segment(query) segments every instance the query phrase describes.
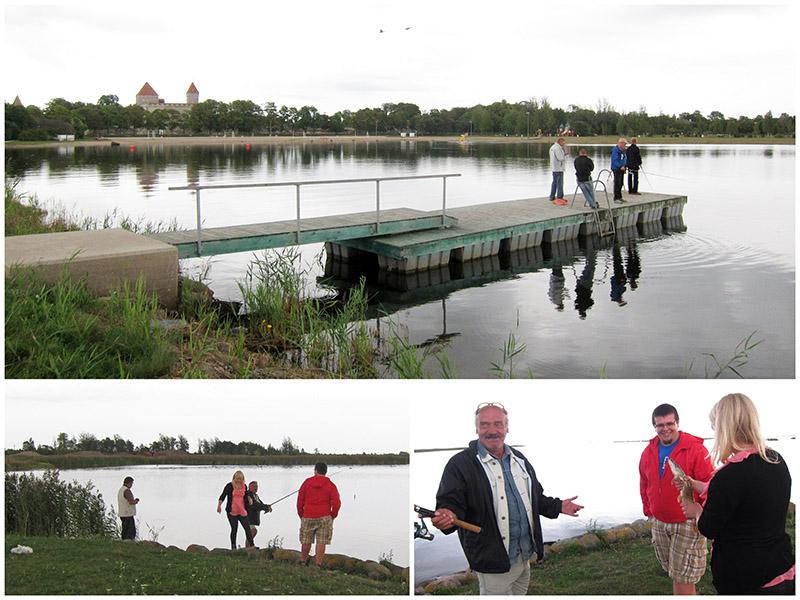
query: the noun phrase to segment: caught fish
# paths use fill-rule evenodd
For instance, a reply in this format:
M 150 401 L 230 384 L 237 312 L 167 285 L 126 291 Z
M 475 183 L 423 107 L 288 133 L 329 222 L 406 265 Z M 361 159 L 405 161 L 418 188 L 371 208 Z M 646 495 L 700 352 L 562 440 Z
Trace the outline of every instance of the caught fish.
M 680 494 L 680 500 L 684 503 L 695 503 L 694 496 L 691 483 L 681 467 L 671 458 L 666 458 L 674 477 L 683 483 L 683 484 Z M 697 533 L 697 524 L 696 519 L 692 519 L 692 523 L 694 532 Z
M 669 458 L 667 460 L 674 477 L 680 480 L 684 484 L 680 493 L 681 500 L 685 503 L 694 503 L 694 497 L 691 485 L 691 483 L 682 469 L 673 459 Z

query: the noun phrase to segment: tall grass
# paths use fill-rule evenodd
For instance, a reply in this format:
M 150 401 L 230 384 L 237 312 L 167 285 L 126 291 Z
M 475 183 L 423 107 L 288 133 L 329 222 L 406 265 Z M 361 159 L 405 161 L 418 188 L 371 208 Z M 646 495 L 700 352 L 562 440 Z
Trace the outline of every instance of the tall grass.
M 245 342 L 250 349 L 284 353 L 291 364 L 301 368 L 323 370 L 331 376 L 369 378 L 378 376 L 375 361 L 380 352 L 380 336 L 366 324 L 367 296 L 363 280 L 343 297 L 313 297 L 307 283 L 310 277 L 310 266 L 302 264 L 298 248 L 289 247 L 276 251 L 269 251 L 251 263 L 244 281 L 239 286 L 243 301 L 243 310 L 248 332 Z
M 76 482 L 68 483 L 60 480 L 58 471 L 46 471 L 39 479 L 32 474 L 5 473 L 5 535 L 13 534 L 27 536 L 66 537 L 72 538 L 101 537 L 111 538 L 118 537 L 116 522 L 112 515 L 106 513 L 106 506 L 101 494 L 95 490 L 90 481 L 85 487 Z
M 6 279 L 5 350 L 6 368 L 5 373 L 7 378 L 64 378 L 155 377 L 166 374 L 174 357 L 165 332 L 151 327 L 156 311 L 156 300 L 148 295 L 141 280 L 131 286 L 127 284 L 111 292 L 110 300 L 102 300 L 87 288 L 85 278 L 71 278 L 65 268 L 55 286 L 46 285 L 34 269 L 13 268 Z

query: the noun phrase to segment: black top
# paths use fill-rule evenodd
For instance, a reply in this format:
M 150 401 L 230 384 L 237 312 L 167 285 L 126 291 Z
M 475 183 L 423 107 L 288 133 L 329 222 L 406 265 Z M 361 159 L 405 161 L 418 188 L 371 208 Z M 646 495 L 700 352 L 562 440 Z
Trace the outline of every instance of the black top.
M 253 492 L 249 492 L 253 499 L 253 504 L 249 505 L 246 507 L 248 515 L 248 522 L 252 525 L 260 526 L 260 515 L 261 511 L 269 511 L 269 505 L 263 503 L 258 495 Z
M 642 162 L 640 150 L 636 144 L 631 144 L 627 149 L 626 153 L 627 161 L 627 167 L 630 169 L 635 170 L 639 168 L 642 164 Z
M 711 480 L 708 490 L 708 498 L 698 522 L 698 530 L 706 537 L 713 540 L 711 563 L 713 582 L 719 594 L 746 594 L 762 587 L 791 568 L 794 563 L 794 555 L 789 535 L 785 532 L 785 522 L 790 497 L 791 479 L 786 463 L 777 452 L 768 449 L 768 456 L 779 460 L 775 464 L 767 462 L 755 453 L 742 461 L 729 463 L 718 471 Z
M 470 566 L 473 570 L 484 573 L 503 573 L 510 570 L 510 561 L 497 522 L 490 484 L 483 466 L 478 456 L 477 440 L 473 440 L 467 449 L 453 456 L 445 467 L 437 494 L 436 510 L 445 508 L 454 512 L 457 518 L 482 527 L 481 533 L 475 533 L 462 528 L 457 529 L 461 545 Z M 539 514 L 550 518 L 557 518 L 561 511 L 561 499 L 543 496 L 543 489 L 536 477 L 533 467 L 521 453 L 512 448 L 512 453 L 523 460 L 531 482 L 532 495 L 531 499 L 535 545 L 538 560 L 543 556 L 543 543 Z M 442 532 L 449 534 L 457 530 L 453 528 Z
M 578 156 L 574 161 L 574 165 L 578 182 L 584 182 L 591 181 L 591 172 L 593 171 L 594 167 L 593 161 L 587 156 Z

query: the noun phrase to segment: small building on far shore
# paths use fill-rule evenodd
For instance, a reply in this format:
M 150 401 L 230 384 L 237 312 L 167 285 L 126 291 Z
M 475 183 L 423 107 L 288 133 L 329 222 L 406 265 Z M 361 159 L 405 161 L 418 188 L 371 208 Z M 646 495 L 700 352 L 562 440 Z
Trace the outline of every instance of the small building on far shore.
M 190 110 L 195 105 L 199 103 L 199 93 L 194 83 L 191 83 L 186 93 L 186 103 L 167 103 L 162 99 L 159 96 L 147 81 L 136 96 L 136 104 L 149 112 L 164 109 L 171 109 L 180 112 L 185 112 Z

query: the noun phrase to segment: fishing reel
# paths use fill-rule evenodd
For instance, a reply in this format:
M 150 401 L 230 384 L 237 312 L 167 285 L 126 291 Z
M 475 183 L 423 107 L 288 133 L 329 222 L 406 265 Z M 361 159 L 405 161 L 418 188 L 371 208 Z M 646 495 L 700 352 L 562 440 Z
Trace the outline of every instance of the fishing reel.
M 414 508 L 418 515 L 420 522 L 418 523 L 414 523 L 414 539 L 424 539 L 430 541 L 434 540 L 434 534 L 430 533 L 424 521 L 424 517 L 432 517 L 434 513 L 415 504 Z

